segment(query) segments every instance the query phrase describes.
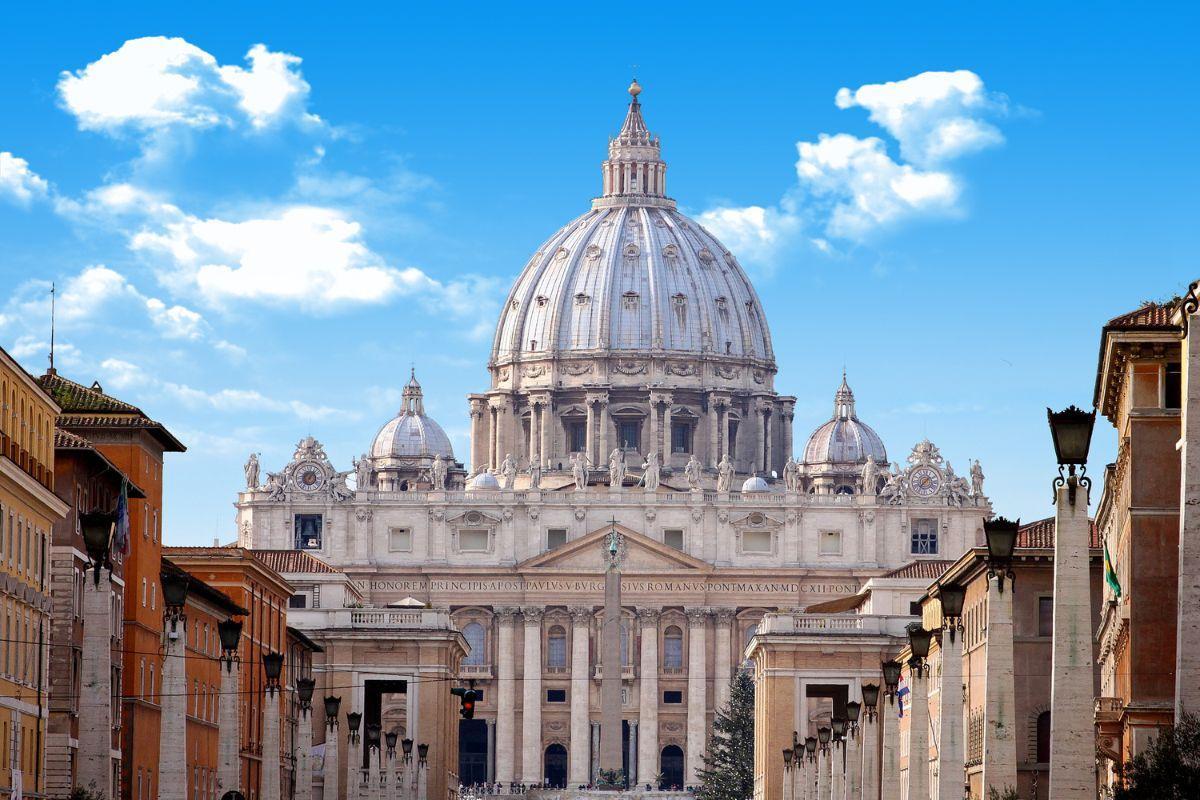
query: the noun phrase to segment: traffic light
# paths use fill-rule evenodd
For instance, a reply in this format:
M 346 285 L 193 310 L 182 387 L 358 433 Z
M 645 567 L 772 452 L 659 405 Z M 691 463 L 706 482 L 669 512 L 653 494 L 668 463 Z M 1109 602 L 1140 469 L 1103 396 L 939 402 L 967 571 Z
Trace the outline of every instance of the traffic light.
M 450 690 L 451 694 L 460 697 L 460 714 L 463 719 L 474 719 L 475 703 L 479 694 L 474 689 L 470 689 L 459 687 L 455 687 Z

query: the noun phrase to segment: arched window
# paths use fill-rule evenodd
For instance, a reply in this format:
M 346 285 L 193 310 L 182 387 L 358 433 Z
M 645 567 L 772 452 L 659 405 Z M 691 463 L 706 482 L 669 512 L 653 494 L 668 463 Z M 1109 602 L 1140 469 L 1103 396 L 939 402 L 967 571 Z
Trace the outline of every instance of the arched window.
M 560 625 L 555 625 L 550 628 L 548 634 L 547 667 L 567 667 L 567 638 L 565 629 Z
M 835 490 L 835 494 L 844 495 L 854 495 L 854 487 L 849 485 L 838 485 Z
M 1044 711 L 1037 717 L 1036 728 L 1036 760 L 1040 763 L 1049 763 L 1050 757 L 1051 715 L 1050 711 Z
M 758 623 L 753 623 L 746 629 L 743 644 L 743 650 L 749 646 L 751 640 L 755 635 L 757 631 Z
M 485 650 L 486 636 L 484 627 L 479 622 L 470 622 L 463 629 L 462 633 L 469 646 L 470 650 L 463 663 L 467 665 L 482 665 L 486 663 L 486 654 Z
M 677 669 L 683 667 L 683 633 L 679 627 L 672 625 L 667 628 L 664 633 L 663 667 Z

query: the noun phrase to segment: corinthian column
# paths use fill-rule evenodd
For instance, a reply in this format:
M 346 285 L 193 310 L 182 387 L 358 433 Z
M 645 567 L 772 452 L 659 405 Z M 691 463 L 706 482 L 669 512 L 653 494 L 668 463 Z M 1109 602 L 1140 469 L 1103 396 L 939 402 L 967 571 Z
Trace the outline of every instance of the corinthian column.
M 514 641 L 515 608 L 501 607 L 494 610 L 497 626 L 497 676 L 496 779 L 498 783 L 507 784 L 515 781 L 515 690 L 517 682 L 516 675 Z
M 729 701 L 732 663 L 733 657 L 731 650 L 731 627 L 735 617 L 735 611 L 731 609 L 719 609 L 715 615 L 716 626 L 715 631 L 714 710 L 723 709 Z
M 720 459 L 719 448 L 719 422 L 720 416 L 716 404 L 710 394 L 708 409 L 709 446 L 706 460 L 710 468 L 715 468 Z
M 711 612 L 706 608 L 688 608 L 686 612 L 689 630 L 688 657 L 688 700 L 685 775 L 685 786 L 695 786 L 699 785 L 698 772 L 703 766 L 702 755 L 705 749 L 707 734 L 707 720 L 706 621 Z
M 526 607 L 521 610 L 524 617 L 524 669 L 523 680 L 521 781 L 528 784 L 541 783 L 543 776 L 542 772 L 541 675 L 542 671 L 541 638 L 541 625 L 544 608 Z
M 589 644 L 590 622 L 593 616 L 591 607 L 571 607 L 570 612 L 572 628 L 570 719 L 570 741 L 568 775 L 568 787 L 572 788 L 589 782 L 589 752 L 590 748 L 589 707 L 590 677 Z
M 659 667 L 658 644 L 658 630 L 660 610 L 651 608 L 638 608 L 637 615 L 641 636 L 640 685 L 638 726 L 639 730 L 637 773 L 642 782 L 648 782 L 650 778 L 658 773 L 658 706 L 659 700 L 658 677 Z
M 596 440 L 597 431 L 596 428 L 596 399 L 590 396 L 586 400 L 586 434 L 584 452 L 589 459 L 595 462 Z
M 188 783 L 186 757 L 186 705 L 189 695 L 185 670 L 186 619 L 177 622 L 177 629 L 170 632 L 165 640 L 165 650 L 161 672 L 162 678 L 160 698 L 161 706 L 161 728 L 165 735 L 160 736 L 159 749 L 159 800 L 185 800 Z M 264 800 L 279 800 L 277 792 L 275 796 Z M 108 652 L 107 642 L 104 649 Z
M 937 797 L 941 800 L 958 800 L 962 793 L 965 760 L 963 734 L 962 642 L 953 628 L 942 631 L 940 651 L 941 680 L 939 694 L 940 698 L 938 756 L 939 761 Z
M 554 455 L 552 443 L 552 433 L 553 427 L 551 419 L 551 403 L 548 397 L 541 405 L 540 424 L 540 435 L 541 439 L 540 456 L 541 465 L 545 466 L 551 464 L 551 459 Z
M 1015 737 L 1015 702 L 1012 604 L 1012 586 L 1001 592 L 998 577 L 988 577 L 987 626 L 984 682 L 985 686 L 985 706 L 982 783 L 984 796 L 989 796 L 991 787 L 1002 796 L 1007 787 L 1017 788 L 1017 769 Z M 1087 674 L 1090 682 L 1090 666 Z

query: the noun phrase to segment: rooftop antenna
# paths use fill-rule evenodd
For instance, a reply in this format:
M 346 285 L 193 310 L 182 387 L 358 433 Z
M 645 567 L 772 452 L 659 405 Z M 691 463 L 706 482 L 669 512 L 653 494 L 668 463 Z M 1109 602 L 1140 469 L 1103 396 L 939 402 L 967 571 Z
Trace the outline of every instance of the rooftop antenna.
M 50 338 L 49 361 L 49 367 L 48 374 L 52 375 L 56 374 L 54 362 L 55 334 L 56 291 L 56 287 L 53 281 L 50 292 L 51 300 L 51 319 Z

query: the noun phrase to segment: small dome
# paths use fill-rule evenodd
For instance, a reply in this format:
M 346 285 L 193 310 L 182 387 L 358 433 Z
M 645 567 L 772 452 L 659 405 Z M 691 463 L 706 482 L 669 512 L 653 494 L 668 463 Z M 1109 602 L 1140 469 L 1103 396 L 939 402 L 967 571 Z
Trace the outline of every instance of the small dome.
M 403 391 L 402 407 L 398 415 L 386 423 L 376 435 L 370 451 L 371 457 L 378 459 L 398 458 L 413 459 L 431 459 L 438 454 L 453 463 L 454 458 L 450 440 L 438 423 L 424 413 L 421 387 L 413 373 Z
M 805 448 L 803 461 L 807 464 L 838 463 L 863 463 L 869 455 L 877 462 L 886 464 L 888 460 L 883 442 L 873 429 L 856 417 L 854 395 L 843 374 L 843 380 L 835 395 L 835 411 L 832 419 L 822 425 L 811 435 Z
M 765 479 L 757 475 L 753 475 L 745 480 L 741 488 L 742 493 L 753 493 L 770 492 L 769 486 Z
M 492 491 L 501 489 L 499 483 L 495 475 L 487 471 L 483 471 L 477 475 L 471 480 L 466 488 L 467 491 Z

